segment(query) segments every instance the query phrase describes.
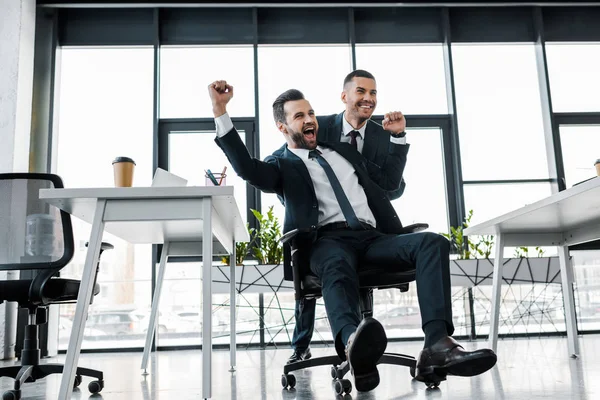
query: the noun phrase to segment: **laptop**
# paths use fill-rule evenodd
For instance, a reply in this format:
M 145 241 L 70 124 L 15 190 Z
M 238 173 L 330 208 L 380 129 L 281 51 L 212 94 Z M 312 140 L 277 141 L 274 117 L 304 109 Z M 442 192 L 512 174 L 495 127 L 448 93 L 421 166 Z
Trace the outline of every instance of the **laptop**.
M 187 186 L 187 180 L 158 167 L 155 172 L 151 187 L 176 187 Z

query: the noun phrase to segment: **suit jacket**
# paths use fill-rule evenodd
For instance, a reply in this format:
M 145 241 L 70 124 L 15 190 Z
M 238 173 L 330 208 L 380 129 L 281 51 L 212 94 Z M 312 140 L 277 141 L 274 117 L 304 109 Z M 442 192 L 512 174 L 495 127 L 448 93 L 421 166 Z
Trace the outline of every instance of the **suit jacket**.
M 272 155 L 261 161 L 251 157 L 234 127 L 225 135 L 215 139 L 218 146 L 223 150 L 237 174 L 243 179 L 261 191 L 268 193 L 275 193 L 283 198 L 285 210 L 283 234 L 295 229 L 303 231 L 314 231 L 317 227 L 319 214 L 317 198 L 312 180 L 304 162 L 286 147 L 280 155 Z M 384 233 L 401 233 L 402 225 L 385 191 L 381 188 L 386 185 L 399 185 L 399 174 L 384 174 L 381 169 L 368 168 L 366 159 L 348 143 L 318 143 L 332 148 L 353 165 L 361 185 L 364 189 L 369 206 L 375 217 L 378 230 Z M 404 168 L 408 146 L 389 146 L 389 157 L 394 159 L 400 170 Z M 285 271 L 285 276 L 291 276 L 291 271 Z M 395 182 L 393 176 L 397 177 Z
M 394 153 L 393 148 L 404 147 L 407 153 L 410 144 L 402 145 L 395 144 L 390 142 L 390 136 L 389 132 L 385 131 L 381 125 L 369 119 L 366 126 L 362 154 L 366 161 L 367 168 L 370 173 L 388 175 L 392 179 L 381 181 L 382 188 L 386 190 L 388 197 L 392 200 L 399 198 L 404 192 L 406 184 L 402 177 L 405 163 L 401 164 L 399 159 L 389 155 Z M 317 117 L 319 126 L 318 135 L 318 141 L 328 143 L 340 143 L 341 135 L 343 127 L 343 112 L 341 113 L 328 116 Z M 284 145 L 273 153 L 273 156 L 281 156 L 288 145 Z

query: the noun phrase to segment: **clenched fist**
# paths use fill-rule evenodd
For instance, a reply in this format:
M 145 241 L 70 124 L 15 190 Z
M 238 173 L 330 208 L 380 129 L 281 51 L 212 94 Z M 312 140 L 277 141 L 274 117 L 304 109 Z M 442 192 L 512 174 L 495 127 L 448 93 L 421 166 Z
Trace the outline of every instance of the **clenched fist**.
M 406 121 L 402 113 L 402 112 L 397 111 L 395 112 L 390 112 L 385 114 L 383 122 L 383 128 L 388 131 L 395 134 L 401 133 L 405 131 L 406 127 Z
M 212 103 L 214 116 L 218 117 L 226 113 L 226 106 L 233 96 L 233 86 L 229 85 L 225 80 L 219 80 L 211 83 L 208 87 L 209 94 Z

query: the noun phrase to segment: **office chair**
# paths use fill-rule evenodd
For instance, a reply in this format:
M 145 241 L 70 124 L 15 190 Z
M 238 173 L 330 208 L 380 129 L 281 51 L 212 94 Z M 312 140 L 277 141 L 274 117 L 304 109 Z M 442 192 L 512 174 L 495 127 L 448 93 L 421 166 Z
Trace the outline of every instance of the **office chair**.
M 387 265 L 369 264 L 361 264 L 358 269 L 360 286 L 359 290 L 362 318 L 373 316 L 373 289 L 383 289 L 396 288 L 403 292 L 408 291 L 409 283 L 415 280 L 415 267 L 409 263 L 390 269 Z M 294 230 L 283 236 L 281 240 L 284 244 L 284 264 L 291 264 L 293 272 L 295 296 L 297 300 L 304 298 L 309 299 L 321 297 L 321 283 L 317 277 L 310 272 L 309 263 L 310 248 L 312 241 L 311 235 L 306 232 L 301 232 Z M 316 366 L 331 365 L 331 377 L 335 381 L 334 388 L 337 395 L 349 394 L 353 388 L 350 380 L 342 378 L 351 369 L 348 360 L 344 361 L 337 355 L 313 358 L 285 365 L 281 379 L 283 388 L 294 388 L 296 384 L 295 376 L 289 372 Z M 411 376 L 415 376 L 416 359 L 412 356 L 392 353 L 384 353 L 377 364 L 385 364 L 405 366 L 409 367 Z M 428 224 L 419 223 L 403 227 L 402 234 L 417 232 L 428 228 Z M 437 387 L 440 382 L 427 383 L 427 387 Z
M 10 377 L 15 379 L 14 389 L 3 393 L 3 400 L 21 400 L 21 388 L 25 382 L 33 382 L 48 375 L 63 372 L 64 364 L 40 364 L 39 332 L 38 326 L 48 322 L 48 305 L 70 303 L 76 302 L 79 289 L 80 281 L 69 279 L 56 278 L 57 273 L 70 262 L 74 253 L 74 242 L 70 215 L 39 199 L 39 189 L 63 188 L 62 181 L 58 175 L 35 173 L 0 173 L 0 271 L 17 270 L 34 270 L 33 279 L 25 279 L 0 281 L 0 302 L 17 302 L 20 307 L 28 309 L 28 324 L 25 328 L 25 338 L 21 356 L 21 365 L 9 366 L 0 368 L 0 377 Z M 80 386 L 83 375 L 97 378 L 88 385 L 90 393 L 98 393 L 104 388 L 103 371 L 81 368 L 77 368 L 74 386 Z M 105 250 L 114 248 L 110 243 L 102 243 L 100 254 Z M 99 287 L 95 282 L 94 295 L 99 294 Z

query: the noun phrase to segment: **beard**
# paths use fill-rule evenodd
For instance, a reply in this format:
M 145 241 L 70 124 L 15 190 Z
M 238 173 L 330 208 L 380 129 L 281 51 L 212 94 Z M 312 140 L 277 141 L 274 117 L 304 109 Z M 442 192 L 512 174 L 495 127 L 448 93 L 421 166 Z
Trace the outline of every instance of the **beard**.
M 312 150 L 317 147 L 316 135 L 315 133 L 314 138 L 308 138 L 301 132 L 296 131 L 292 131 L 288 134 L 297 147 L 303 149 Z

